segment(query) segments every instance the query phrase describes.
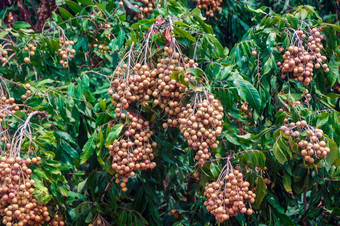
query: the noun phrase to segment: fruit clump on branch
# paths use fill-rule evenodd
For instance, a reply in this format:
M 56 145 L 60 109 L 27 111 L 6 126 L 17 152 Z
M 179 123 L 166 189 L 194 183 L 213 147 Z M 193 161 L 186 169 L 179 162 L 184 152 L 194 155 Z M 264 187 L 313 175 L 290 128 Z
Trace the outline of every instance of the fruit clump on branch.
M 188 144 L 193 147 L 194 150 L 198 150 L 195 157 L 201 167 L 205 162 L 211 155 L 209 148 L 217 149 L 219 142 L 217 138 L 222 132 L 223 125 L 222 124 L 223 112 L 223 108 L 220 102 L 211 94 L 205 92 L 202 94 L 197 92 L 193 99 L 193 103 L 189 104 L 182 108 L 182 111 L 179 115 L 179 127 L 184 137 L 188 139 Z
M 126 184 L 129 178 L 135 176 L 135 171 L 140 170 L 153 169 L 156 165 L 156 163 L 151 161 L 154 159 L 153 150 L 152 148 L 157 146 L 157 143 L 151 141 L 151 137 L 153 133 L 150 129 L 149 122 L 145 121 L 141 118 L 139 118 L 131 113 L 127 112 L 120 113 L 120 117 L 125 119 L 125 113 L 129 121 L 127 125 L 128 127 L 125 131 L 123 136 L 116 140 L 115 140 L 113 144 L 109 146 L 110 153 L 113 157 L 112 168 L 118 173 L 114 176 L 117 178 L 115 183 L 120 183 L 121 188 L 122 186 L 123 191 L 127 191 Z
M 278 65 L 281 69 L 282 73 L 282 78 L 285 79 L 288 74 L 292 74 L 295 80 L 302 82 L 303 86 L 308 86 L 313 79 L 314 72 L 314 68 L 317 69 L 322 68 L 326 74 L 329 70 L 327 63 L 322 63 L 327 60 L 326 56 L 322 55 L 321 51 L 323 47 L 322 41 L 325 37 L 317 27 L 312 29 L 308 28 L 308 33 L 303 29 L 297 30 L 293 30 L 293 36 L 291 41 L 291 45 L 287 48 L 289 49 L 283 54 L 284 63 L 279 62 Z
M 326 143 L 327 139 L 323 135 L 323 130 L 311 126 L 307 124 L 306 120 L 303 120 L 295 122 L 288 123 L 284 125 L 280 128 L 283 133 L 288 137 L 291 137 L 299 140 L 298 145 L 302 150 L 300 152 L 303 157 L 304 161 L 308 162 L 313 164 L 317 158 L 326 158 L 327 154 L 330 152 L 330 148 L 328 148 Z M 285 119 L 285 122 L 288 122 L 288 119 Z
M 228 162 L 222 170 L 217 181 L 206 185 L 204 194 L 207 199 L 204 203 L 206 209 L 214 215 L 217 221 L 222 222 L 229 219 L 233 216 L 238 216 L 238 211 L 243 214 L 246 213 L 249 215 L 253 214 L 253 210 L 251 207 L 251 203 L 254 203 L 256 195 L 253 191 L 249 190 L 249 182 L 243 180 L 243 174 L 238 170 L 234 170 L 230 162 Z
M 37 224 L 40 225 L 46 222 L 50 221 L 49 213 L 46 206 L 38 203 L 33 194 L 34 192 L 34 180 L 30 179 L 32 172 L 30 168 L 30 164 L 40 164 L 40 157 L 29 159 L 31 158 L 24 158 L 8 156 L 4 156 L 0 158 L 0 215 L 4 217 L 2 223 L 6 225 L 10 224 L 11 226 L 15 222 L 19 225 L 33 225 Z
M 65 42 L 66 37 L 60 37 L 60 49 L 58 49 L 58 57 L 60 57 L 60 59 L 59 64 L 64 68 L 68 68 L 69 64 L 69 60 L 73 59 L 76 52 L 72 47 L 74 45 L 74 41 L 70 40 L 66 40 Z
M 110 152 L 114 159 L 112 166 L 117 172 L 117 183 L 120 183 L 124 190 L 129 177 L 136 175 L 134 170 L 141 170 L 155 167 L 155 163 L 150 162 L 153 160 L 152 148 L 157 146 L 156 142 L 150 143 L 150 139 L 153 133 L 150 129 L 149 122 L 144 121 L 139 114 L 137 117 L 133 112 L 141 112 L 141 107 L 147 107 L 152 104 L 154 111 L 158 109 L 167 117 L 167 121 L 163 124 L 163 128 L 174 127 L 179 127 L 193 149 L 198 150 L 195 158 L 201 166 L 210 157 L 209 148 L 217 148 L 219 143 L 216 138 L 222 133 L 222 128 L 223 108 L 221 104 L 210 92 L 206 90 L 189 93 L 188 86 L 190 82 L 194 84 L 196 82 L 189 69 L 199 66 L 195 61 L 183 55 L 175 39 L 170 36 L 171 23 L 170 20 L 170 27 L 166 27 L 164 31 L 167 40 L 167 44 L 164 48 L 162 53 L 157 55 L 152 55 L 153 60 L 149 60 L 151 40 L 151 36 L 154 35 L 154 25 L 151 26 L 144 42 L 144 46 L 137 51 L 133 51 L 134 43 L 132 43 L 130 50 L 116 68 L 109 92 L 116 106 L 115 112 L 117 117 L 129 121 L 126 124 L 127 128 L 123 136 L 110 146 Z M 162 26 L 164 22 L 158 18 Z M 133 57 L 136 53 L 140 53 L 137 57 Z M 187 104 L 190 99 L 192 104 Z
M 201 9 L 206 10 L 206 15 L 210 17 L 214 17 L 214 12 L 220 12 L 221 10 L 221 3 L 224 1 L 222 0 L 197 0 L 197 8 Z

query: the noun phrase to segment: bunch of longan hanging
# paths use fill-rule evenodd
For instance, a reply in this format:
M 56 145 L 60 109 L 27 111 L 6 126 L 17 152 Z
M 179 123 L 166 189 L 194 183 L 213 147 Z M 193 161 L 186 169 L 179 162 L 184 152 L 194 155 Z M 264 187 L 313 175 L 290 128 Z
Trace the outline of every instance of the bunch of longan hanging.
M 153 0 L 137 0 L 135 1 L 140 2 L 144 4 L 144 6 L 138 6 L 137 4 L 137 8 L 139 8 L 141 12 L 137 14 L 138 18 L 138 19 L 142 19 L 146 18 L 151 14 L 152 14 L 153 11 L 155 7 L 155 2 L 157 1 Z
M 158 76 L 156 80 L 156 86 L 155 86 L 152 94 L 155 99 L 154 102 L 155 105 L 159 105 L 161 109 L 163 109 L 166 114 L 169 114 L 170 117 L 167 122 L 163 126 L 165 129 L 169 126 L 173 127 L 177 127 L 178 123 L 177 115 L 181 110 L 180 104 L 187 90 L 187 86 L 181 83 L 174 78 L 171 78 L 172 72 L 183 73 L 183 82 L 188 83 L 191 79 L 190 73 L 184 73 L 184 69 L 190 68 L 196 66 L 195 62 L 187 57 L 184 57 L 182 62 L 180 58 L 180 53 L 174 51 L 174 48 L 169 47 L 165 47 L 162 57 L 158 59 L 157 68 L 156 72 Z
M 13 97 L 6 98 L 4 95 L 0 100 L 0 122 L 4 121 L 5 117 L 12 113 L 13 114 L 17 111 L 19 110 L 19 106 L 16 105 L 15 100 Z
M 112 94 L 112 98 L 119 101 L 117 105 L 118 112 L 120 108 L 127 109 L 132 102 L 137 101 L 149 100 L 151 96 L 152 92 L 151 86 L 155 84 L 155 78 L 157 74 L 154 69 L 151 70 L 147 64 L 142 64 L 138 63 L 132 68 L 128 68 L 128 65 L 126 64 L 123 65 L 123 69 L 118 66 L 115 72 L 116 79 L 111 83 L 113 88 L 114 94 Z M 108 92 L 111 93 L 111 91 Z
M 250 109 L 250 111 L 249 108 L 249 104 L 247 102 L 243 102 L 241 106 L 240 111 L 247 115 L 248 115 L 249 118 L 252 118 L 253 114 L 253 108 Z M 249 112 L 248 113 L 248 109 L 249 111 Z
M 25 158 L 6 156 L 0 157 L 0 214 L 3 218 L 2 223 L 6 225 L 41 225 L 50 220 L 49 213 L 46 206 L 38 203 L 33 194 L 34 192 L 34 180 L 30 179 L 32 172 L 30 168 L 30 164 L 40 164 L 40 157 L 29 159 L 31 158 Z
M 145 121 L 141 118 L 134 115 L 124 110 L 119 110 L 121 111 L 116 111 L 117 117 L 121 117 L 123 119 L 127 118 L 129 120 L 128 127 L 125 131 L 123 136 L 116 140 L 115 140 L 113 144 L 109 146 L 110 154 L 113 158 L 112 168 L 117 172 L 116 177 L 116 183 L 120 183 L 123 191 L 127 191 L 126 184 L 129 178 L 135 176 L 135 171 L 138 170 L 153 169 L 156 165 L 156 163 L 151 161 L 154 159 L 153 150 L 152 148 L 157 146 L 157 142 L 152 142 L 151 139 L 153 133 L 150 129 L 149 122 Z
M 3 48 L 6 46 L 1 44 L 0 45 L 0 59 L 2 63 L 6 63 L 7 62 L 8 54 L 8 50 Z
M 206 185 L 204 194 L 207 199 L 204 203 L 208 211 L 214 215 L 217 221 L 222 222 L 229 219 L 230 217 L 238 215 L 238 211 L 243 214 L 246 213 L 249 215 L 253 214 L 253 210 L 250 204 L 255 202 L 256 194 L 251 190 L 249 190 L 249 182 L 243 180 L 243 174 L 239 170 L 235 170 L 230 166 L 226 171 L 222 171 L 217 181 Z M 230 164 L 228 161 L 228 165 Z
M 283 54 L 284 63 L 279 62 L 278 64 L 280 67 L 282 72 L 282 76 L 283 80 L 288 74 L 292 74 L 295 80 L 302 82 L 304 86 L 308 86 L 309 83 L 313 80 L 313 76 L 315 72 L 314 69 L 322 68 L 326 74 L 329 70 L 327 63 L 322 63 L 327 60 L 326 56 L 323 56 L 321 52 L 323 48 L 322 40 L 325 38 L 323 34 L 321 34 L 318 28 L 312 28 L 314 29 L 309 29 L 309 33 L 302 29 L 300 30 L 294 30 L 293 38 L 290 45 L 287 51 Z
M 65 224 L 65 223 L 63 215 L 60 215 L 57 213 L 56 212 L 53 218 L 50 223 L 50 225 L 55 226 L 64 226 Z
M 205 160 L 209 159 L 210 155 L 209 148 L 217 149 L 219 142 L 217 138 L 222 132 L 223 125 L 222 124 L 223 112 L 223 108 L 220 101 L 216 100 L 212 94 L 208 95 L 204 94 L 202 95 L 198 95 L 194 97 L 194 102 L 186 105 L 186 106 L 179 115 L 179 127 L 182 133 L 187 140 L 188 138 L 188 144 L 193 147 L 194 150 L 198 150 L 196 154 L 195 158 L 201 166 L 205 163 Z
M 221 3 L 224 1 L 222 0 L 197 0 L 197 8 L 202 9 L 206 11 L 206 15 L 210 17 L 214 17 L 214 12 L 220 12 L 221 10 Z
M 292 122 L 285 125 L 281 126 L 281 130 L 287 137 L 291 137 L 299 140 L 298 144 L 301 149 L 301 154 L 306 162 L 313 163 L 316 159 L 321 158 L 325 158 L 330 151 L 331 150 L 327 147 L 326 139 L 323 135 L 323 130 L 308 125 L 306 121 L 302 120 L 303 121 L 297 121 L 296 123 Z
M 74 45 L 74 41 L 70 40 L 71 41 L 65 41 L 63 37 L 61 37 L 60 40 L 60 44 L 61 48 L 59 49 L 58 50 L 58 57 L 60 57 L 61 58 L 59 62 L 60 66 L 61 64 L 63 68 L 68 68 L 69 64 L 69 60 L 73 59 L 76 52 L 72 47 Z
M 38 8 L 37 13 L 38 16 L 39 14 L 39 20 L 41 23 L 42 24 L 51 16 L 53 11 L 55 10 L 55 6 L 56 2 L 53 0 L 41 0 L 42 5 Z

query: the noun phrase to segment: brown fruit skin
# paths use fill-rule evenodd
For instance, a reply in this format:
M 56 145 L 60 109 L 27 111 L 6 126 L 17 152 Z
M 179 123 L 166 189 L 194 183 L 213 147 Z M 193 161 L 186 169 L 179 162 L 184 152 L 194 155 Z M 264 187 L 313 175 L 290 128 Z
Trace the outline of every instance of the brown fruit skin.
M 257 53 L 254 49 L 251 54 L 254 56 L 258 55 L 257 54 Z

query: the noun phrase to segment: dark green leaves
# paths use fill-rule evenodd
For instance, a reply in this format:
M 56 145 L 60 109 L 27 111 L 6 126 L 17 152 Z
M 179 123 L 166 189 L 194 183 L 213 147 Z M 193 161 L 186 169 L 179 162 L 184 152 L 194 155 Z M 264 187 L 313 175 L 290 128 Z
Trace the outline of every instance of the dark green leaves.
M 279 138 L 275 143 L 273 147 L 273 153 L 277 161 L 281 163 L 282 164 L 288 160 L 286 156 L 286 154 L 283 147 L 285 146 L 283 145 L 280 146 L 281 143 L 282 145 L 284 141 L 283 138 Z
M 329 71 L 326 75 L 329 82 L 329 85 L 332 87 L 335 83 L 336 82 L 340 83 L 340 78 L 339 71 L 340 63 L 336 58 L 335 54 L 333 54 L 328 64 L 329 70 Z
M 15 22 L 12 24 L 13 28 L 17 29 L 30 28 L 31 26 L 29 23 L 21 21 L 16 21 L 18 22 Z
M 259 208 L 266 194 L 266 186 L 264 181 L 262 177 L 258 177 L 257 180 L 257 184 L 255 193 L 256 195 L 255 203 L 254 204 L 254 208 L 257 209 Z
M 260 110 L 261 108 L 261 100 L 258 92 L 253 85 L 249 82 L 245 80 L 240 77 L 236 77 L 234 81 L 233 81 L 237 89 L 240 96 L 243 100 L 247 102 L 253 107 L 257 110 Z
M 97 136 L 97 132 L 95 131 L 91 136 L 86 143 L 83 148 L 83 150 L 80 156 L 80 163 L 83 164 L 91 157 L 95 149 L 96 145 Z
M 111 130 L 108 135 L 105 143 L 105 147 L 107 147 L 113 143 L 113 141 L 117 139 L 122 130 L 124 126 L 123 124 L 118 124 L 114 126 Z

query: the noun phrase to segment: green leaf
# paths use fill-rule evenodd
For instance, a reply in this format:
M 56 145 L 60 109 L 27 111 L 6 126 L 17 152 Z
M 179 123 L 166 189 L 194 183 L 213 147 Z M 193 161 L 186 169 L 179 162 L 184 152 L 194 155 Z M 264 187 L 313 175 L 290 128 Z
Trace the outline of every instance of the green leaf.
M 73 17 L 73 15 L 65 9 L 62 7 L 60 7 L 58 8 L 60 13 L 62 17 L 66 20 L 71 19 L 69 18 Z
M 131 2 L 127 0 L 123 0 L 127 7 L 131 10 L 135 12 L 140 13 L 141 12 L 139 8 L 135 7 L 134 5 L 130 3 Z
M 183 29 L 178 27 L 179 26 L 174 26 L 175 32 L 179 37 L 184 37 L 193 42 L 196 43 L 196 39 L 188 32 Z
M 57 136 L 58 135 L 65 140 L 70 142 L 76 144 L 76 142 L 74 140 L 68 133 L 60 131 L 56 131 Z
M 220 171 L 218 166 L 216 164 L 212 163 L 210 165 L 210 170 L 214 178 L 217 178 L 219 174 L 219 170 Z
M 299 20 L 299 19 L 290 14 L 288 14 L 287 17 L 288 22 L 291 24 L 292 28 L 296 29 L 298 28 Z
M 239 77 L 236 77 L 233 81 L 237 89 L 240 96 L 243 100 L 248 102 L 252 107 L 259 111 L 261 108 L 261 101 L 260 96 L 258 92 L 253 85 L 249 82 Z
M 261 8 L 256 9 L 256 10 L 250 7 L 249 4 L 245 4 L 245 8 L 251 12 L 259 13 L 267 15 L 266 11 L 265 13 Z
M 65 2 L 70 9 L 76 14 L 77 14 L 83 10 L 83 7 L 76 3 L 72 1 L 68 0 L 65 1 Z
M 206 37 L 209 42 L 210 42 L 211 46 L 212 47 L 214 48 L 216 52 L 219 57 L 223 58 L 225 57 L 223 47 L 216 37 L 214 37 L 214 35 L 207 34 Z
M 283 179 L 283 185 L 285 189 L 288 193 L 292 194 L 292 190 L 291 185 L 292 181 L 291 183 L 291 178 L 288 173 L 285 173 Z
M 257 179 L 256 192 L 255 190 L 256 197 L 254 205 L 254 208 L 257 209 L 259 208 L 263 200 L 266 195 L 266 186 L 264 181 L 262 177 L 258 177 Z
M 340 62 L 335 59 L 335 54 L 333 54 L 330 60 L 328 65 L 329 69 L 329 71 L 330 72 L 326 73 L 327 79 L 328 81 L 330 86 L 332 87 L 340 76 L 339 73 Z
M 92 155 L 96 146 L 97 134 L 97 132 L 95 131 L 88 140 L 84 146 L 80 157 L 80 164 L 84 164 Z
M 23 21 L 19 21 L 12 23 L 13 28 L 16 29 L 30 28 L 32 26 L 28 23 Z
M 98 133 L 97 139 L 97 143 L 96 145 L 97 149 L 96 153 L 97 155 L 97 159 L 100 164 L 104 166 L 105 164 L 105 163 L 102 158 L 101 155 L 102 148 L 104 145 L 104 136 L 102 130 L 100 129 Z
M 106 148 L 113 143 L 113 141 L 117 139 L 122 130 L 124 126 L 123 124 L 118 124 L 113 127 L 108 135 L 107 139 L 106 140 L 105 146 Z
M 336 143 L 328 137 L 327 137 L 329 144 L 330 152 L 327 154 L 326 161 L 329 165 L 331 165 L 338 160 L 339 156 L 339 153 L 338 148 Z
M 278 141 L 276 142 L 275 143 L 273 147 L 273 153 L 275 157 L 277 160 L 278 161 L 282 164 L 288 160 L 284 152 L 279 145 Z
M 213 34 L 213 27 L 212 29 L 211 25 L 206 24 L 199 15 L 194 15 L 199 24 L 202 28 L 204 32 L 211 34 Z

